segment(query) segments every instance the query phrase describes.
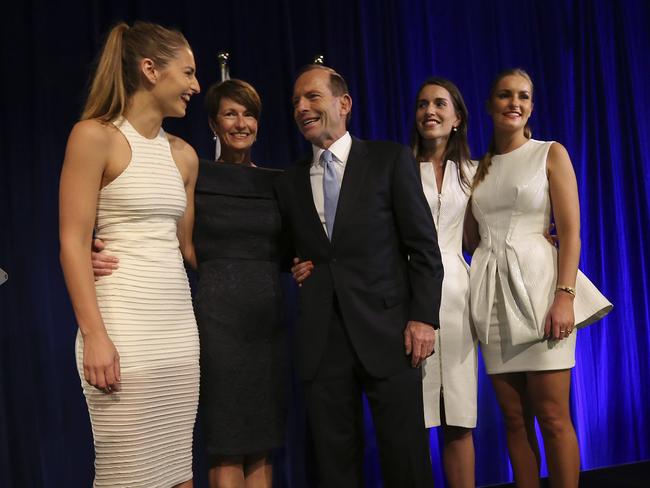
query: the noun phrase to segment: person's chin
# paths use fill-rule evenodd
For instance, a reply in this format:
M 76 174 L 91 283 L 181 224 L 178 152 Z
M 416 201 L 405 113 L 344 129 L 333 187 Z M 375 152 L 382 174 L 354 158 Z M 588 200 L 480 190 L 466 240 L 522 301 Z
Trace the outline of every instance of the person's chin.
M 321 138 L 321 134 L 317 131 L 313 130 L 313 128 L 307 128 L 306 130 L 302 130 L 301 132 L 303 136 L 306 140 L 312 144 L 317 145 Z
M 185 117 L 186 113 L 186 108 L 181 108 L 183 109 L 177 109 L 173 111 L 173 112 L 169 114 L 169 117 L 176 118 L 180 118 Z
M 252 142 L 243 143 L 239 142 L 237 142 L 233 144 L 232 143 L 231 148 L 234 150 L 239 152 L 246 151 L 250 150 L 252 146 Z
M 499 123 L 494 125 L 505 131 L 514 131 L 519 130 L 525 126 L 525 123 L 522 123 L 520 119 L 515 121 L 511 120 L 504 120 Z
M 439 131 L 432 128 L 430 128 L 421 132 L 420 134 L 423 139 L 428 140 L 436 139 L 440 137 Z

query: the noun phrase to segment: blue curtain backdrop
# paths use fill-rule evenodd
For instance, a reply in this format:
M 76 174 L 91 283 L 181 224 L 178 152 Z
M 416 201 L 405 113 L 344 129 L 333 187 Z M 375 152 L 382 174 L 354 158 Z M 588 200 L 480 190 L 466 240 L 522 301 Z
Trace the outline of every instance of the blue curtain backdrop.
M 231 75 L 251 81 L 263 95 L 264 107 L 254 160 L 265 166 L 284 168 L 307 149 L 293 124 L 290 102 L 292 79 L 296 69 L 319 53 L 348 79 L 354 102 L 351 132 L 362 138 L 385 138 L 407 143 L 413 115 L 415 91 L 424 78 L 433 74 L 449 77 L 460 86 L 471 112 L 470 138 L 474 156 L 479 156 L 488 143 L 491 128 L 483 106 L 492 77 L 504 67 L 525 67 L 535 82 L 535 109 L 532 120 L 535 138 L 560 140 L 571 154 L 579 184 L 582 215 L 582 269 L 616 305 L 607 319 L 579 333 L 576 367 L 573 372 L 572 408 L 585 469 L 650 459 L 649 315 L 650 187 L 650 98 L 648 91 L 650 2 L 639 0 L 400 1 L 374 0 L 207 2 L 158 0 L 133 2 L 15 2 L 3 8 L 0 35 L 0 265 L 11 277 L 0 289 L 0 487 L 89 487 L 92 477 L 92 437 L 72 353 L 76 326 L 58 262 L 57 221 L 58 180 L 67 135 L 80 113 L 93 60 L 108 28 L 117 21 L 143 19 L 179 27 L 192 44 L 204 90 L 217 78 L 216 52 L 223 49 L 231 52 Z M 481 369 L 478 426 L 475 433 L 478 484 L 498 483 L 511 479 L 501 417 L 488 380 Z M 277 454 L 276 486 L 306 487 L 305 436 L 299 391 L 294 389 L 287 447 Z M 188 140 L 204 158 L 214 154 L 200 95 L 192 102 L 186 118 L 167 121 L 164 127 Z M 377 455 L 371 427 L 368 422 L 367 470 L 369 485 L 378 486 Z M 434 430 L 431 445 L 437 479 L 441 484 L 438 438 Z M 198 438 L 196 486 L 206 486 Z

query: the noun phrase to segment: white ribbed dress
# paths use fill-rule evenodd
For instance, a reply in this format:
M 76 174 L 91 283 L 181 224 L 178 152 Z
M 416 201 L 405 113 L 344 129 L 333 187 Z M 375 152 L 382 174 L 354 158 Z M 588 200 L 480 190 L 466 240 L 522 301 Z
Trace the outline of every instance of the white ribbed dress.
M 76 347 L 77 364 L 89 410 L 95 445 L 95 487 L 169 487 L 192 478 L 192 436 L 197 408 L 199 387 L 199 343 L 188 281 L 177 241 L 177 223 L 186 209 L 186 194 L 181 176 L 172 158 L 169 142 L 163 130 L 152 140 L 142 136 L 123 118 L 114 122 L 131 146 L 132 158 L 125 171 L 100 191 L 96 219 L 96 234 L 106 245 L 106 252 L 120 258 L 119 267 L 111 276 L 101 277 L 95 283 L 100 311 L 109 336 L 120 354 L 121 372 L 121 391 L 107 395 L 87 384 L 83 378 L 83 339 L 78 333 Z

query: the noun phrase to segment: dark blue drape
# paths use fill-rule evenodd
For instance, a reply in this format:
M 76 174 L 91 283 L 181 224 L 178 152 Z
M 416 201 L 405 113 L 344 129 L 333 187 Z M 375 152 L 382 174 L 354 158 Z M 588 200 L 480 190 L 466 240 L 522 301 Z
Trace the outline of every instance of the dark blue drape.
M 580 332 L 573 380 L 572 409 L 580 443 L 583 470 L 650 458 L 650 386 L 645 376 L 650 369 L 649 306 L 650 196 L 650 97 L 648 88 L 650 4 L 644 0 L 457 1 L 452 2 L 367 0 L 223 2 L 157 1 L 129 2 L 15 2 L 3 10 L 0 55 L 0 265 L 11 277 L 0 289 L 0 487 L 89 486 L 92 475 L 92 437 L 72 353 L 76 327 L 58 263 L 57 222 L 58 180 L 67 134 L 80 113 L 93 60 L 108 27 L 118 20 L 150 20 L 181 28 L 193 46 L 203 89 L 217 78 L 216 51 L 230 50 L 232 75 L 249 80 L 259 89 L 264 101 L 260 135 L 255 148 L 255 160 L 266 166 L 285 167 L 306 149 L 292 121 L 290 101 L 293 73 L 319 53 L 348 79 L 354 102 L 351 131 L 359 137 L 408 141 L 415 91 L 424 78 L 432 74 L 449 77 L 460 86 L 471 112 L 470 138 L 475 157 L 480 155 L 490 138 L 490 125 L 483 108 L 491 78 L 504 67 L 522 66 L 535 80 L 535 108 L 532 120 L 535 138 L 561 141 L 571 154 L 579 182 L 583 247 L 581 268 L 615 304 L 615 310 L 600 323 Z M 489 383 L 481 369 L 478 426 L 475 433 L 478 484 L 510 480 L 502 420 Z M 277 486 L 305 486 L 304 431 L 298 391 L 294 391 L 293 414 L 287 449 L 278 454 Z M 166 129 L 187 139 L 204 158 L 212 155 L 211 138 L 199 95 L 185 119 L 166 121 Z M 377 485 L 377 455 L 368 423 L 367 473 L 371 485 Z M 438 441 L 434 430 L 431 443 L 436 475 L 441 480 Z M 206 486 L 199 453 L 196 486 Z

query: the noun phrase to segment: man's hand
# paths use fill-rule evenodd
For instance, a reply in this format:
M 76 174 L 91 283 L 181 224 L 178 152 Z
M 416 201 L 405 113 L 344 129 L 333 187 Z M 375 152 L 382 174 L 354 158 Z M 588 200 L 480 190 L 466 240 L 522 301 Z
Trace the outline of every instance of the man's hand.
M 292 276 L 300 287 L 302 283 L 307 277 L 309 277 L 314 267 L 312 261 L 302 261 L 296 256 L 293 260 L 294 265 L 291 269 Z
M 102 240 L 96 238 L 93 239 L 91 257 L 93 272 L 95 279 L 102 276 L 107 276 L 112 274 L 113 270 L 118 269 L 118 264 L 119 260 L 117 257 L 102 253 L 100 252 L 104 250 L 105 246 Z
M 423 360 L 433 354 L 435 343 L 435 329 L 429 324 L 417 321 L 409 321 L 404 331 L 405 347 L 405 351 L 406 355 L 411 355 L 411 364 L 413 368 L 420 367 Z
M 557 235 L 558 234 L 553 234 L 555 228 L 555 224 L 551 222 L 548 229 L 544 231 L 543 235 L 550 244 L 557 248 L 559 245 L 559 239 Z

